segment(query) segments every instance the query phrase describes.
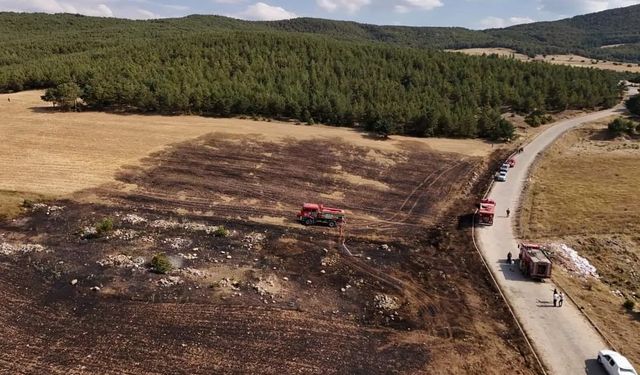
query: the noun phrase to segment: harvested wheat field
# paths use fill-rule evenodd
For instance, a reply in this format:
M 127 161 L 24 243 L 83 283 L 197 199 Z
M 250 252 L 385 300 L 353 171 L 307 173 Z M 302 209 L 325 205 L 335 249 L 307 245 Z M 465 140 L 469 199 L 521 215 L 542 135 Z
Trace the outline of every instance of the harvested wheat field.
M 631 72 L 635 73 L 640 72 L 640 64 L 634 64 L 594 59 L 577 55 L 538 55 L 533 58 L 508 48 L 468 48 L 470 49 L 448 50 L 450 52 L 457 52 L 477 56 L 494 54 L 499 56 L 517 59 L 517 60 L 530 62 L 533 61 L 542 61 L 553 64 L 570 66 L 575 67 L 579 67 L 592 68 L 622 72 Z
M 629 137 L 611 138 L 607 130 L 607 125 L 614 116 L 566 134 L 548 151 L 534 169 L 527 195 L 520 213 L 519 223 L 522 238 L 557 244 L 567 244 L 595 267 L 598 277 L 594 277 L 574 262 L 569 262 L 558 253 L 557 261 L 565 265 L 563 270 L 557 267 L 554 279 L 564 286 L 602 330 L 607 338 L 634 363 L 640 362 L 640 312 L 623 308 L 623 303 L 628 300 L 638 303 L 640 279 L 640 203 L 637 198 L 637 187 L 640 183 L 640 141 Z
M 536 374 L 531 355 L 471 246 L 464 219 L 503 152 L 477 141 L 412 140 L 400 137 L 380 142 L 354 130 L 244 120 L 124 115 L 96 113 L 54 113 L 43 110 L 35 92 L 0 97 L 6 120 L 0 128 L 6 145 L 1 151 L 4 190 L 28 192 L 30 200 L 10 219 L 0 220 L 0 315 L 0 370 L 14 374 L 46 373 L 57 374 L 210 374 L 214 373 L 409 374 Z M 325 226 L 301 226 L 294 217 L 304 201 L 321 202 L 346 209 L 345 248 L 338 246 L 339 230 Z M 4 193 L 15 201 L 20 193 Z

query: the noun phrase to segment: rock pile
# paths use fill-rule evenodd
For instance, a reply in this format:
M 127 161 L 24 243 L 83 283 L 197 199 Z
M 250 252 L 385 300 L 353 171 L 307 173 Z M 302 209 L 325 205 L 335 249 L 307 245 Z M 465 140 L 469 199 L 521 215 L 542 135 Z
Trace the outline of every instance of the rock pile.
M 7 255 L 19 254 L 23 254 L 35 252 L 41 252 L 47 250 L 42 245 L 34 244 L 11 244 L 2 242 L 4 243 L 0 243 L 0 254 Z
M 168 238 L 163 241 L 164 243 L 169 245 L 171 248 L 175 249 L 179 249 L 189 247 L 190 247 L 192 243 L 193 242 L 189 239 L 178 237 L 174 237 L 176 238 Z
M 376 308 L 389 311 L 390 310 L 395 310 L 399 308 L 400 304 L 397 298 L 386 294 L 376 294 L 374 298 L 374 303 Z
M 109 255 L 106 259 L 98 260 L 96 263 L 103 267 L 113 267 L 134 268 L 138 268 L 143 267 L 145 263 L 145 259 L 141 257 L 134 257 L 122 254 L 117 255 Z
M 158 280 L 158 285 L 165 287 L 177 285 L 184 283 L 184 281 L 178 276 L 168 276 L 168 277 Z
M 128 214 L 123 217 L 122 221 L 131 224 L 135 225 L 145 223 L 148 221 L 143 217 L 133 214 Z

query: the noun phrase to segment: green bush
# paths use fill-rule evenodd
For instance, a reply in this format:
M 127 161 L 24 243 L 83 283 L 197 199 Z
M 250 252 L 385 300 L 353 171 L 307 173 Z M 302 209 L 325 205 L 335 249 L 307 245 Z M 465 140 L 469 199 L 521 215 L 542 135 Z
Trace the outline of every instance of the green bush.
M 630 120 L 622 118 L 623 117 L 618 117 L 608 124 L 608 131 L 614 136 L 619 136 L 623 134 L 633 135 L 636 131 L 636 123 Z
M 529 125 L 533 127 L 538 127 L 538 126 L 546 124 L 552 121 L 552 120 L 551 116 L 547 115 L 546 115 L 542 112 L 538 110 L 531 112 L 530 114 L 525 117 L 525 122 Z
M 633 310 L 635 306 L 635 302 L 632 300 L 627 299 L 623 304 L 623 307 L 628 310 Z
M 97 223 L 95 227 L 96 231 L 98 237 L 101 237 L 105 235 L 109 232 L 113 230 L 113 220 L 110 218 L 104 218 L 98 223 Z
M 165 274 L 171 271 L 173 267 L 168 257 L 163 253 L 154 255 L 151 262 L 151 267 L 154 272 L 161 274 Z
M 229 230 L 227 229 L 223 226 L 219 226 L 213 233 L 215 237 L 225 237 L 229 236 Z

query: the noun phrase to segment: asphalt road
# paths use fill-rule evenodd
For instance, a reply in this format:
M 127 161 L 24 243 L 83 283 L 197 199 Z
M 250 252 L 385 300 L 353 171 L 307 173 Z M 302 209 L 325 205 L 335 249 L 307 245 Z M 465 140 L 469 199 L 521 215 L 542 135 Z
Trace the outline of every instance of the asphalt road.
M 516 265 L 510 266 L 506 263 L 506 257 L 509 250 L 517 260 L 518 251 L 514 228 L 513 216 L 506 218 L 506 209 L 516 211 L 531 166 L 537 155 L 568 130 L 589 122 L 624 111 L 621 105 L 612 109 L 592 113 L 575 118 L 558 122 L 537 136 L 530 144 L 526 145 L 523 152 L 516 155 L 516 166 L 510 169 L 506 182 L 496 182 L 488 196 L 496 201 L 496 215 L 493 226 L 480 227 L 476 229 L 478 245 L 486 261 L 544 364 L 551 374 L 563 375 L 576 374 L 604 374 L 596 360 L 597 352 L 606 347 L 605 342 L 584 317 L 576 306 L 565 297 L 564 307 L 552 307 L 552 292 L 556 286 L 549 280 L 542 282 L 532 281 L 521 274 Z

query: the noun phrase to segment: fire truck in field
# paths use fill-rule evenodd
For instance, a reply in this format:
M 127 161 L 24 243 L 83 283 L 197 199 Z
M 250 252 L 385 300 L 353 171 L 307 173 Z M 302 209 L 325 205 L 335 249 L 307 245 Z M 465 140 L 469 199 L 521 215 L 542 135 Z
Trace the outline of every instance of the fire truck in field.
M 519 243 L 519 267 L 523 274 L 532 278 L 541 280 L 545 278 L 549 278 L 551 276 L 552 264 L 541 245 L 530 243 Z
M 483 225 L 492 225 L 494 220 L 496 204 L 494 200 L 488 199 L 482 199 L 479 205 L 478 215 L 479 219 L 479 223 Z
M 345 221 L 345 215 L 344 210 L 336 208 L 325 207 L 325 205 L 313 203 L 304 203 L 302 209 L 297 215 L 298 221 L 305 225 L 324 224 L 330 227 L 335 227 Z

